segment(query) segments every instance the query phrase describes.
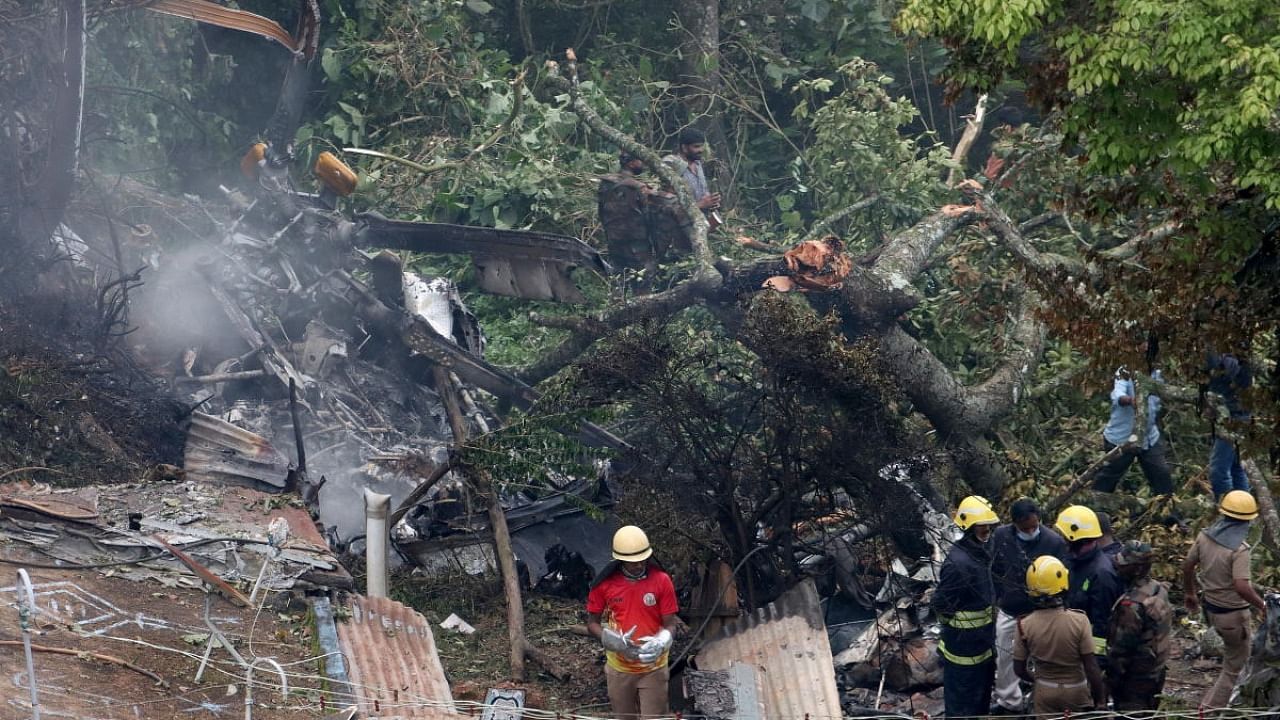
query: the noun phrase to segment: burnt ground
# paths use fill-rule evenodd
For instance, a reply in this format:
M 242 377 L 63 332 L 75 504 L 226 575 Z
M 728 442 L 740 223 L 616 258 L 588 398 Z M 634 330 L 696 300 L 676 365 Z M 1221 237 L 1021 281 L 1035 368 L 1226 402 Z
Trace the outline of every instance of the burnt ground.
M 0 477 L 5 480 L 28 478 L 56 485 L 106 484 L 136 480 L 160 462 L 180 465 L 184 437 L 181 421 L 185 410 L 169 398 L 165 385 L 116 353 L 104 352 L 82 336 L 86 310 L 67 301 L 46 302 L 34 297 L 20 304 L 0 300 Z M 39 468 L 16 473 L 17 468 Z

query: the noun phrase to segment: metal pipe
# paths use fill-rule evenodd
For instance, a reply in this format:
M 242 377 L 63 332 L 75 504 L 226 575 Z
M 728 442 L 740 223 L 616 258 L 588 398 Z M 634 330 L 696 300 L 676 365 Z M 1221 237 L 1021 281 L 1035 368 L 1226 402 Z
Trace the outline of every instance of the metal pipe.
M 252 692 L 252 677 L 255 668 L 260 662 L 270 664 L 279 674 L 281 681 L 281 702 L 287 701 L 288 689 L 287 675 L 276 659 L 259 657 L 247 666 L 245 680 L 245 720 L 252 720 L 252 709 L 253 705 Z
M 22 632 L 28 683 L 30 689 L 32 713 L 33 720 L 40 720 L 40 710 L 31 643 L 31 619 L 36 614 L 37 610 L 33 586 L 28 574 L 25 569 L 19 568 L 17 572 L 19 581 L 16 588 L 18 599 L 20 627 Z
M 366 594 L 371 597 L 386 597 L 388 590 L 388 569 L 389 535 L 388 520 L 391 496 L 375 492 L 365 487 L 364 494 L 366 513 Z

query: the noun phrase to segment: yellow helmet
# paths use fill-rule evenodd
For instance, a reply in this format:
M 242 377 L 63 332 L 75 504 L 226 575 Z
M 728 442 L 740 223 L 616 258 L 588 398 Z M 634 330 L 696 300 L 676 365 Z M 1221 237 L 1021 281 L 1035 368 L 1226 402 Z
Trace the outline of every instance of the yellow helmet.
M 1066 508 L 1059 515 L 1055 524 L 1056 529 L 1070 542 L 1102 537 L 1101 525 L 1097 516 L 1091 509 L 1080 505 L 1074 505 Z
M 1225 516 L 1241 520 L 1253 520 L 1258 516 L 1259 512 L 1256 500 L 1249 492 L 1241 490 L 1233 490 L 1224 495 L 1219 504 L 1219 511 Z
M 953 520 L 960 529 L 966 531 L 971 527 L 977 525 L 989 525 L 998 523 L 999 519 L 989 502 L 983 497 L 972 495 L 961 500 Z
M 636 562 L 645 560 L 651 556 L 652 550 L 647 536 L 641 528 L 632 525 L 622 527 L 615 532 L 612 543 L 612 557 L 617 560 L 627 562 Z
M 1050 555 L 1043 555 L 1036 558 L 1029 566 L 1026 572 L 1026 581 L 1028 596 L 1033 597 L 1051 597 L 1067 590 L 1069 583 L 1069 576 L 1067 568 L 1058 558 Z

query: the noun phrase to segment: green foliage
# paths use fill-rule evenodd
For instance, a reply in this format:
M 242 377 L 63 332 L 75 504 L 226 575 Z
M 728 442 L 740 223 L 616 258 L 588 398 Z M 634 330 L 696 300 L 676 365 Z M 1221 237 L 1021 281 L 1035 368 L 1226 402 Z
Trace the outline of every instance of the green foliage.
M 101 171 L 147 176 L 150 181 L 189 188 L 201 186 L 214 168 L 232 168 L 239 149 L 258 131 L 250 125 L 257 115 L 250 111 L 252 101 L 271 97 L 278 89 L 278 83 L 251 82 L 237 52 L 247 45 L 243 39 L 215 35 L 208 37 L 193 23 L 138 10 L 106 14 L 90 26 L 87 53 L 84 153 L 88 161 Z
M 1065 127 L 1084 142 L 1089 168 L 1099 173 L 1146 174 L 1154 182 L 1166 173 L 1176 180 L 1204 188 L 1209 175 L 1257 197 L 1270 209 L 1280 209 L 1280 49 L 1275 36 L 1280 6 L 1268 0 L 1249 0 L 1226 4 L 1204 0 L 1124 0 L 1109 3 L 1055 2 L 1020 0 L 1005 3 L 909 0 L 898 21 L 903 29 L 917 35 L 942 38 L 958 47 L 951 80 L 961 86 L 989 87 L 1007 72 L 1038 83 L 1042 100 L 1065 111 Z
M 827 78 L 797 83 L 797 93 L 811 97 L 818 108 L 810 113 L 808 103 L 797 106 L 795 116 L 808 122 L 815 138 L 806 151 L 804 185 L 813 188 L 818 198 L 819 217 L 878 193 L 883 199 L 882 204 L 863 214 L 874 222 L 852 223 L 849 229 L 851 240 L 878 241 L 884 233 L 915 221 L 926 209 L 935 207 L 946 191 L 942 183 L 950 153 L 928 134 L 916 138 L 903 132 L 903 128 L 918 118 L 918 109 L 904 97 L 892 97 L 886 88 L 893 82 L 873 64 L 858 59 L 841 66 L 842 92 L 821 103 L 816 100 L 834 87 Z

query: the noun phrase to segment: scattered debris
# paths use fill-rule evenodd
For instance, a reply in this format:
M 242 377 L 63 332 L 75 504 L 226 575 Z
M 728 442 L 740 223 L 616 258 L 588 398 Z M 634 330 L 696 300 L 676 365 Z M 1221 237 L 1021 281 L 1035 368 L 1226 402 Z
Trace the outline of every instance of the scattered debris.
M 440 627 L 460 633 L 465 635 L 469 635 L 475 633 L 475 628 L 462 619 L 456 614 L 450 614 L 445 620 L 440 623 Z

